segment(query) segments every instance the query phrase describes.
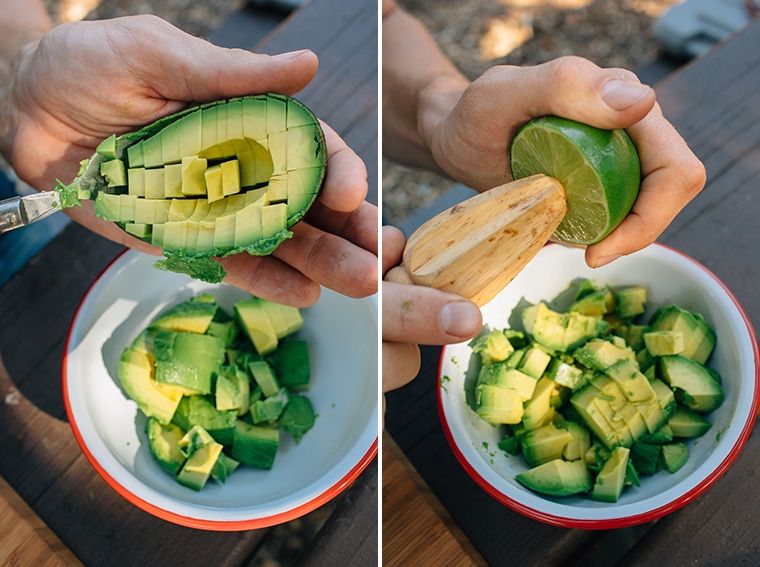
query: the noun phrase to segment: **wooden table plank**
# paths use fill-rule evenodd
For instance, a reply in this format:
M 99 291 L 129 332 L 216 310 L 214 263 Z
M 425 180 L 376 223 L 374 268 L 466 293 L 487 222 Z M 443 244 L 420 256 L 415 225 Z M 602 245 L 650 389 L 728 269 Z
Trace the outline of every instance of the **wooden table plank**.
M 427 565 L 460 567 L 486 565 L 485 561 L 477 552 L 448 514 L 398 447 L 388 433 L 383 434 L 383 487 L 382 491 L 383 511 L 383 565 L 387 567 L 404 567 L 410 565 Z
M 43 567 L 66 566 L 74 567 L 82 564 L 25 502 L 20 497 L 4 479 L 0 478 L 0 565 L 31 565 Z

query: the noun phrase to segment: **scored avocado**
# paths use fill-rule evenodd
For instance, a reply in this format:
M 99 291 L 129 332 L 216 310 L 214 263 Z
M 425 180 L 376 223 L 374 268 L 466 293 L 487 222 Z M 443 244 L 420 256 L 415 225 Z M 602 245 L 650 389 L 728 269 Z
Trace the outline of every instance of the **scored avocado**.
M 270 93 L 213 102 L 190 108 L 163 118 L 135 132 L 109 137 L 83 165 L 78 176 L 68 186 L 60 182 L 57 189 L 63 207 L 76 206 L 83 199 L 94 200 L 96 215 L 122 226 L 138 224 L 141 230 L 130 229 L 129 233 L 163 249 L 165 258 L 156 262 L 156 267 L 189 275 L 216 284 L 226 275 L 216 258 L 244 252 L 254 255 L 268 255 L 293 234 L 289 229 L 303 217 L 316 198 L 324 179 L 327 158 L 324 134 L 317 118 L 303 104 L 288 96 Z M 188 208 L 176 206 L 177 202 L 198 201 Z M 176 217 L 169 213 L 180 209 L 192 212 Z

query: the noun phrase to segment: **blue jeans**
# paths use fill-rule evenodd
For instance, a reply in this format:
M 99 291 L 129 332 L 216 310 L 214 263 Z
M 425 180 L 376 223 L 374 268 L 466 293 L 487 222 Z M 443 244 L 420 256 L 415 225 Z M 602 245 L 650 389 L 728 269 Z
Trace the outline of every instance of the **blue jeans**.
M 20 228 L 0 234 L 0 288 L 66 226 L 70 220 L 65 214 L 56 213 L 27 227 Z M 10 198 L 18 195 L 15 183 L 0 169 L 0 199 Z

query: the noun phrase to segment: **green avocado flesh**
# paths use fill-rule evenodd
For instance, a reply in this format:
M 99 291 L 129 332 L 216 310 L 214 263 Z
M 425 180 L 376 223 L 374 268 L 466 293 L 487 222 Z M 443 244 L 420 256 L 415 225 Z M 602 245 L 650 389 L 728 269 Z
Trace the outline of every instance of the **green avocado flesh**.
M 307 341 L 294 335 L 304 326 L 299 308 L 277 304 L 257 297 L 242 299 L 232 305 L 234 314 L 222 308 L 212 294 L 200 294 L 173 306 L 152 320 L 121 353 L 117 377 L 125 393 L 137 406 L 146 419 L 145 434 L 150 453 L 157 463 L 179 483 L 199 492 L 210 479 L 223 483 L 239 467 L 252 467 L 267 470 L 272 469 L 279 450 L 289 451 L 287 444 L 290 437 L 297 445 L 315 424 L 317 415 L 306 393 L 311 387 L 310 353 Z M 271 340 L 254 342 L 263 329 L 271 333 Z
M 69 186 L 59 183 L 62 207 L 81 205 L 81 199 L 93 200 L 96 216 L 117 223 L 124 231 L 162 249 L 166 258 L 156 262 L 156 267 L 189 275 L 197 279 L 217 283 L 226 275 L 216 258 L 244 252 L 254 255 L 268 255 L 293 234 L 288 230 L 304 216 L 319 192 L 325 175 L 326 153 L 324 134 L 315 115 L 296 99 L 278 94 L 266 94 L 219 101 L 191 108 L 161 119 L 138 131 L 108 138 L 99 145 L 94 155 L 83 163 L 79 174 Z

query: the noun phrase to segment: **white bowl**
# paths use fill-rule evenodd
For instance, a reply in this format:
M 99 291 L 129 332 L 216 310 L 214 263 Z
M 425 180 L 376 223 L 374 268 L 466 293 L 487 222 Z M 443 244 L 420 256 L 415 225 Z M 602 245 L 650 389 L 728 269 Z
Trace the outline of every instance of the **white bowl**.
M 447 346 L 442 351 L 439 369 L 438 405 L 443 428 L 453 452 L 471 477 L 495 499 L 524 515 L 550 524 L 573 528 L 600 529 L 618 528 L 651 521 L 684 506 L 712 485 L 736 458 L 749 436 L 758 411 L 759 362 L 757 341 L 749 319 L 728 289 L 706 268 L 687 256 L 663 245 L 656 244 L 599 269 L 591 270 L 585 264 L 581 249 L 552 244 L 543 248 L 525 269 L 497 296 L 482 309 L 484 322 L 492 328 L 506 328 L 510 313 L 522 297 L 533 303 L 554 298 L 576 278 L 589 278 L 598 284 L 615 286 L 641 284 L 649 289 L 648 318 L 657 306 L 672 303 L 703 315 L 714 328 L 719 339 L 708 364 L 722 374 L 725 402 L 709 416 L 713 427 L 702 437 L 687 443 L 690 455 L 684 467 L 674 474 L 661 471 L 655 475 L 642 477 L 640 487 L 627 487 L 617 503 L 594 502 L 586 495 L 552 498 L 531 492 L 515 480 L 515 475 L 528 468 L 521 456 L 511 456 L 498 449 L 499 429 L 484 422 L 466 404 L 464 386 L 465 374 L 472 352 L 466 343 Z
M 225 284 L 211 285 L 151 267 L 156 258 L 130 250 L 118 257 L 92 285 L 75 314 L 67 339 L 63 368 L 63 390 L 68 417 L 78 443 L 94 468 L 118 493 L 142 509 L 171 522 L 195 528 L 230 531 L 261 528 L 292 520 L 317 508 L 344 490 L 365 468 L 377 454 L 378 410 L 377 375 L 377 297 L 354 300 L 325 289 L 316 304 L 302 310 L 304 326 L 298 335 L 309 342 L 312 368 L 312 385 L 308 395 L 318 415 L 314 426 L 297 445 L 290 436 L 283 436 L 273 469 L 269 471 L 240 466 L 224 484 L 209 482 L 200 493 L 180 485 L 155 462 L 149 452 L 144 431 L 145 417 L 119 387 L 117 372 L 120 353 L 160 311 L 202 292 L 211 292 L 229 313 L 234 302 L 250 295 Z

